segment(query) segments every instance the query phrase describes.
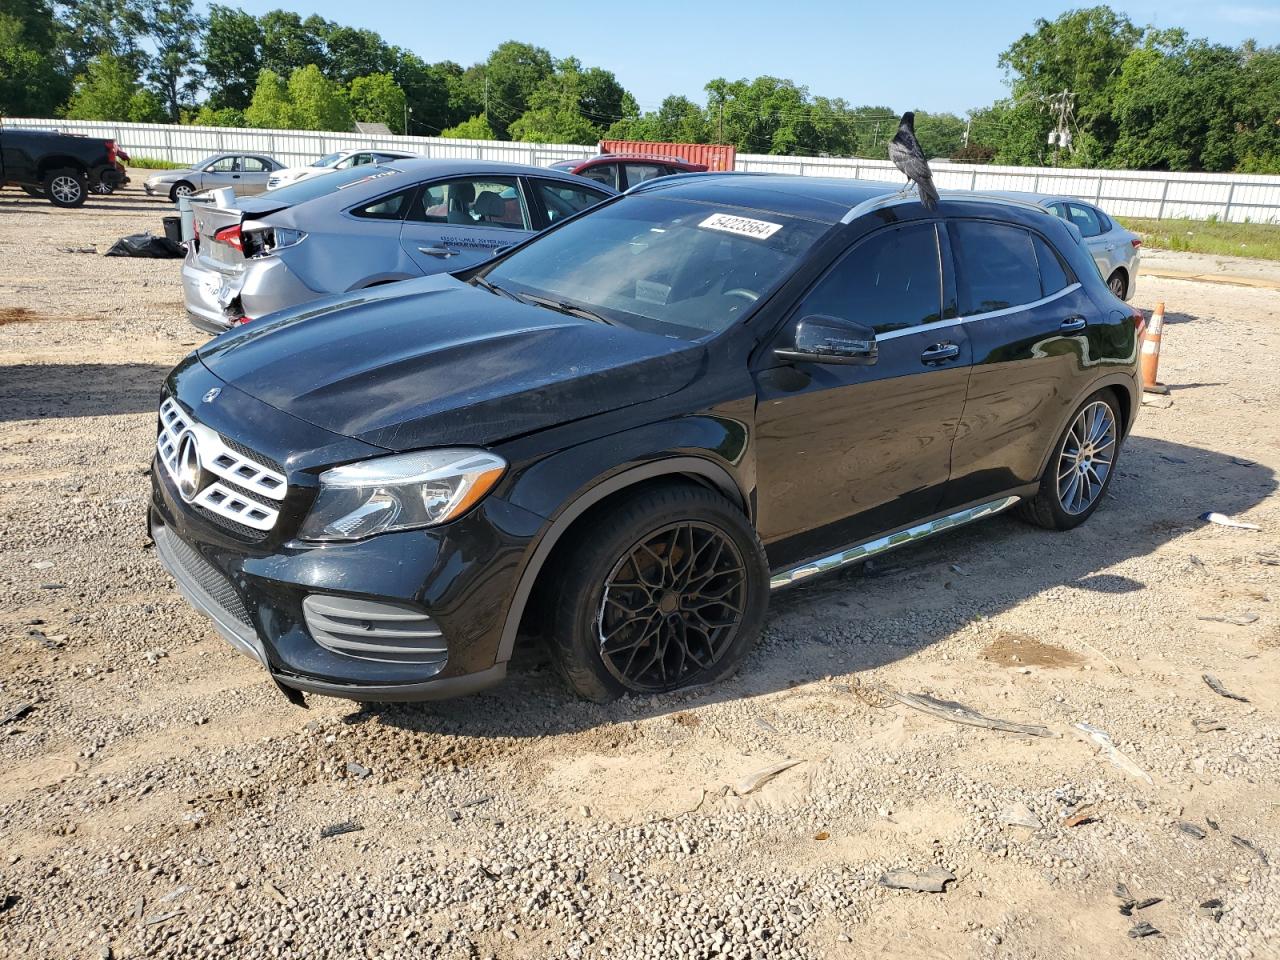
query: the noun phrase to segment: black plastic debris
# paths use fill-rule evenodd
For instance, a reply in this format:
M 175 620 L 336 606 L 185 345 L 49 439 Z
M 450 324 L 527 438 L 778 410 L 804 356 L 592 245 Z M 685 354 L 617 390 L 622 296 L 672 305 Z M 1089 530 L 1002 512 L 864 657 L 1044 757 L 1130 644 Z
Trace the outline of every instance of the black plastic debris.
M 1184 821 L 1180 821 L 1175 825 L 1179 831 L 1197 840 L 1203 840 L 1207 835 L 1206 831 L 1197 825 Z
M 1230 838 L 1232 843 L 1239 848 L 1252 853 L 1258 857 L 1261 862 L 1265 865 L 1269 864 L 1269 860 L 1266 854 L 1252 842 L 1244 838 L 1233 834 Z
M 1224 912 L 1222 900 L 1215 898 L 1211 898 L 1199 904 L 1197 912 L 1202 916 L 1211 919 L 1215 922 L 1220 922 Z
M 344 821 L 323 827 L 320 831 L 320 838 L 327 838 L 339 836 L 350 833 L 362 831 L 364 828 L 359 824 L 353 821 Z
M 1128 931 L 1128 937 L 1137 939 L 1159 934 L 1161 932 L 1148 922 L 1142 921 L 1131 927 Z
M 1216 693 L 1223 697 L 1246 703 L 1250 702 L 1247 697 L 1228 691 L 1217 677 L 1211 674 L 1202 674 L 1203 681 Z
M 185 258 L 186 251 L 182 244 L 174 242 L 165 237 L 152 236 L 149 232 L 122 237 L 103 255 L 109 257 L 125 257 L 161 259 Z

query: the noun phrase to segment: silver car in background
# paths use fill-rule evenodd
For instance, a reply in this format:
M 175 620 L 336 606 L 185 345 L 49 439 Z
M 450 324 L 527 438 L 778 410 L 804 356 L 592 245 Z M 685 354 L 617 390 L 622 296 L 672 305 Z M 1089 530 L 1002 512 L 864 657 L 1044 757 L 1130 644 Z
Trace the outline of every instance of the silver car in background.
M 1122 227 L 1095 205 L 1069 196 L 1009 191 L 1000 191 L 998 195 L 1035 203 L 1077 227 L 1101 274 L 1114 294 L 1125 301 L 1134 294 L 1140 261 L 1141 237 Z
M 274 157 L 259 153 L 226 152 L 212 155 L 188 168 L 158 171 L 149 176 L 144 183 L 144 189 L 148 196 L 166 196 L 175 203 L 180 196 L 190 196 L 216 189 L 232 186 L 237 196 L 260 194 L 268 188 L 268 181 L 272 173 L 284 168 Z
M 394 160 L 415 158 L 422 155 L 403 151 L 376 149 L 360 149 L 343 151 L 327 154 L 306 165 L 283 168 L 273 173 L 268 180 L 268 189 L 273 189 L 316 176 L 324 175 L 351 167 L 385 163 Z
M 546 227 L 617 194 L 611 187 L 570 174 L 538 167 L 473 160 L 419 158 L 355 167 L 300 181 L 221 208 L 210 202 L 193 202 L 196 238 L 189 244 L 182 272 L 187 313 L 196 327 L 215 333 L 273 312 L 335 294 L 436 273 L 463 269 L 488 258 L 499 248 L 519 243 Z

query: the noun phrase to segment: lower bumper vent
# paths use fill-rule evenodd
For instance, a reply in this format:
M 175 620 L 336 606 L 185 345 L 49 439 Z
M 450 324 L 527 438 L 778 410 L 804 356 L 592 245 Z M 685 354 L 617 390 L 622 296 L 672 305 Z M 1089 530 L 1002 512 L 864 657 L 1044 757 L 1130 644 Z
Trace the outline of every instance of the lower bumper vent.
M 319 645 L 332 652 L 361 659 L 401 663 L 443 664 L 447 658 L 447 646 L 441 631 L 430 617 L 414 609 L 392 604 L 327 595 L 310 595 L 303 600 L 303 610 L 309 632 Z
M 242 625 L 251 627 L 252 623 L 242 600 L 230 581 L 192 547 L 169 531 L 168 527 L 158 526 L 153 531 L 155 539 L 175 561 L 179 569 L 172 572 L 176 575 L 183 574 L 189 586 L 196 586 L 218 608 L 229 614 Z

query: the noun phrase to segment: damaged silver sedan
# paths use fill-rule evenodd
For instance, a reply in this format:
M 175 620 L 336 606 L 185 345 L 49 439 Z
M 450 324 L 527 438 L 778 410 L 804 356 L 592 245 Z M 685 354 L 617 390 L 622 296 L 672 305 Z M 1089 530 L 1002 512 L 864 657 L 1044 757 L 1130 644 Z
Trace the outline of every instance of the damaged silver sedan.
M 213 334 L 281 310 L 332 295 L 416 277 L 467 268 L 567 217 L 618 193 L 605 185 L 559 171 L 514 164 L 466 160 L 405 159 L 377 166 L 358 167 L 299 182 L 221 207 L 211 202 L 193 202 L 195 232 L 182 270 L 187 313 L 194 325 Z

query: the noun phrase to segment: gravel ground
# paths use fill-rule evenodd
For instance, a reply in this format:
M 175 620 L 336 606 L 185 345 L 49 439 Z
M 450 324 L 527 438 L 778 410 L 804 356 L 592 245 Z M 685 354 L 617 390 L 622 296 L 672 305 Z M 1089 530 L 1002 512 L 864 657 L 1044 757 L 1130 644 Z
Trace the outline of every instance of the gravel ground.
M 7 958 L 193 957 L 848 958 L 1276 957 L 1280 937 L 1280 513 L 1274 470 L 1280 467 L 1280 291 L 1142 278 L 1136 304 L 1168 303 L 1162 378 L 1173 386 L 1171 407 L 1145 407 L 1104 508 L 1081 530 L 1052 535 L 1003 516 L 774 598 L 764 640 L 738 677 L 712 690 L 598 706 L 570 699 L 537 648 L 524 650 L 504 686 L 466 701 L 372 708 L 313 696 L 307 712 L 288 705 L 252 661 L 233 653 L 181 599 L 145 541 L 144 519 L 157 387 L 168 367 L 204 338 L 183 320 L 176 262 L 99 258 L 118 235 L 158 226 L 168 206 L 132 190 L 67 213 L 9 190 L 0 194 L 0 954 Z M 1046 738 L 949 723 L 895 702 L 892 692 L 928 693 L 1003 719 L 1048 727 Z M 939 894 L 887 888 L 880 878 L 895 870 L 952 875 Z M 742 796 L 744 777 L 786 759 L 799 762 Z M 1210 509 L 1250 521 L 1261 531 L 1222 528 L 1196 519 Z M 1118 763 L 1075 725 L 1084 721 L 1110 734 Z M 1220 697 L 1201 678 L 1207 672 L 1246 701 Z

